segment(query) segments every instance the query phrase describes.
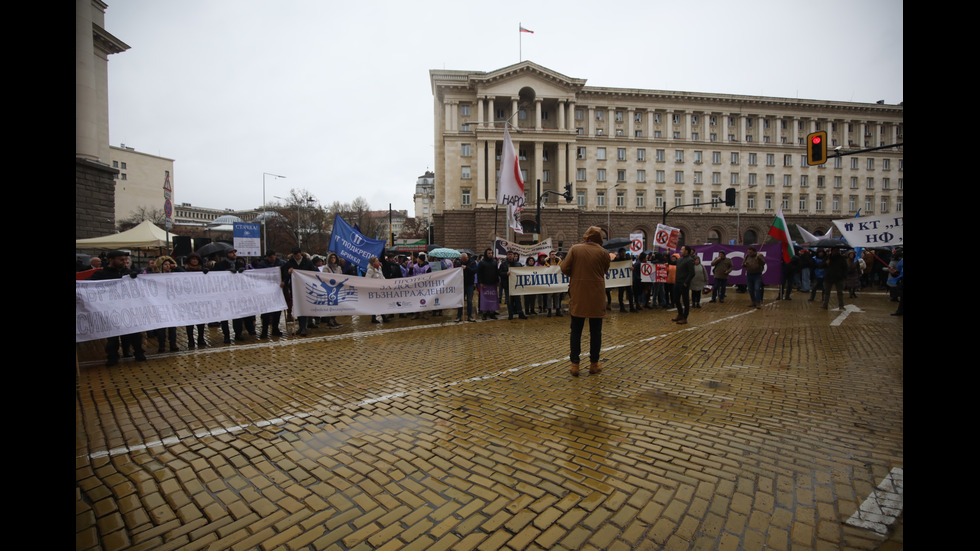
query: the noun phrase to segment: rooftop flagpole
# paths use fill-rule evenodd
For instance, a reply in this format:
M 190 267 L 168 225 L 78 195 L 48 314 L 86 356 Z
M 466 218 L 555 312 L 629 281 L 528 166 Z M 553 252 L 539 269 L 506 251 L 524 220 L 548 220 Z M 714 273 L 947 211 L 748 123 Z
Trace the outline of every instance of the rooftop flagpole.
M 519 21 L 519 63 L 523 61 L 522 50 L 522 33 L 527 33 L 534 34 L 534 31 L 524 28 L 522 24 Z

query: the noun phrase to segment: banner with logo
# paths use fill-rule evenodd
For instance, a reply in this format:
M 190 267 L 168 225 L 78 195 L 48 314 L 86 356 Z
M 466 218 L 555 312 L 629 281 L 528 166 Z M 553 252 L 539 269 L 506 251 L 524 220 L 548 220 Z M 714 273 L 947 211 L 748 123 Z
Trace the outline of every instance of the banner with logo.
M 244 257 L 261 257 L 261 225 L 256 223 L 239 223 L 237 222 L 233 224 L 233 244 L 239 256 Z
M 635 259 L 643 250 L 643 239 L 644 235 L 641 233 L 630 234 L 630 245 L 628 250 Z
M 350 226 L 337 214 L 334 221 L 331 237 L 331 245 L 330 250 L 364 270 L 369 267 L 369 259 L 373 256 L 380 258 L 383 254 L 386 241 L 371 239 L 365 236 Z
M 555 250 L 552 246 L 552 239 L 548 238 L 538 243 L 530 245 L 523 245 L 505 240 L 498 237 L 494 243 L 494 253 L 497 258 L 501 259 L 505 257 L 508 251 L 517 253 L 521 262 L 525 262 L 528 257 L 537 259 L 539 253 L 543 253 L 548 254 L 551 250 Z
M 511 295 L 526 295 L 564 292 L 568 291 L 569 278 L 561 272 L 559 266 L 538 266 L 534 267 L 510 267 L 508 282 Z M 611 263 L 606 275 L 606 288 L 626 287 L 632 284 L 632 265 L 630 261 L 616 261 Z
M 293 316 L 316 316 L 374 315 L 400 313 L 409 313 L 460 307 L 463 303 L 463 276 L 461 267 L 405 278 L 379 279 L 332 273 L 297 270 L 292 272 Z
M 904 219 L 902 215 L 889 214 L 875 216 L 854 218 L 833 221 L 850 246 L 856 248 L 886 248 L 902 246 L 904 237 L 903 226 Z
M 170 327 L 178 327 L 227 320 L 286 309 L 285 300 L 280 286 L 281 273 L 279 268 L 263 268 L 238 273 L 229 271 L 185 272 L 162 274 L 142 274 L 135 278 L 125 277 L 121 279 L 76 281 L 76 342 L 81 342 Z
M 669 250 L 676 250 L 680 232 L 678 228 L 673 227 L 658 223 L 653 242 L 654 247 L 665 248 Z

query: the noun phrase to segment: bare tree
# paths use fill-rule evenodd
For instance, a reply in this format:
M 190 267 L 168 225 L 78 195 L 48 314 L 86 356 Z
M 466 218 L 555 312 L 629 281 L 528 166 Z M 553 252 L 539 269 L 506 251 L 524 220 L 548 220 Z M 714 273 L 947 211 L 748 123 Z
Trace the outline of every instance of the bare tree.
M 396 238 L 403 239 L 423 239 L 428 237 L 428 224 L 423 218 L 409 218 L 404 223 L 401 231 Z
M 309 191 L 304 189 L 291 189 L 289 197 L 282 203 L 274 204 L 270 210 L 279 214 L 267 221 L 269 245 L 273 250 L 290 250 L 297 245 L 307 251 L 324 253 L 329 245 L 329 232 L 327 228 L 332 219 L 329 212 L 323 208 Z
M 149 220 L 158 226 L 164 226 L 166 222 L 166 216 L 162 209 L 158 208 L 148 208 L 144 206 L 140 206 L 129 216 L 116 222 L 118 231 L 125 231 L 131 229 L 146 220 Z

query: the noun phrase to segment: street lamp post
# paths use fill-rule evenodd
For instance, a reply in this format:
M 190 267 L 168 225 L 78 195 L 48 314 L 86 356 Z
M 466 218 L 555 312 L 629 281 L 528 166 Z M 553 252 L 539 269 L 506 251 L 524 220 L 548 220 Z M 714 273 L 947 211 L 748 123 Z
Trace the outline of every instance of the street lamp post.
M 272 176 L 276 178 L 285 178 L 285 176 L 269 173 L 263 173 L 263 183 L 262 218 L 263 248 L 262 254 L 264 255 L 267 250 L 267 236 L 266 221 L 267 215 L 266 192 L 266 176 Z

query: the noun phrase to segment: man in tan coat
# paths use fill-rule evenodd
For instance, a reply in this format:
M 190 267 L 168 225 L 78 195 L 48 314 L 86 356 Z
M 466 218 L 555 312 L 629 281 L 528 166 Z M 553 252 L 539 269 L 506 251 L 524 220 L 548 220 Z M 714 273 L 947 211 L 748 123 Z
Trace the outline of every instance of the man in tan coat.
M 590 374 L 601 372 L 599 363 L 602 323 L 605 313 L 605 277 L 610 265 L 609 253 L 602 246 L 602 233 L 600 227 L 592 226 L 585 233 L 582 243 L 574 245 L 560 265 L 561 272 L 569 277 L 569 313 L 571 317 L 570 355 L 572 376 L 578 376 L 581 348 L 581 335 L 586 319 L 589 319 L 590 333 Z

